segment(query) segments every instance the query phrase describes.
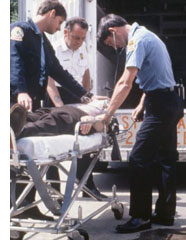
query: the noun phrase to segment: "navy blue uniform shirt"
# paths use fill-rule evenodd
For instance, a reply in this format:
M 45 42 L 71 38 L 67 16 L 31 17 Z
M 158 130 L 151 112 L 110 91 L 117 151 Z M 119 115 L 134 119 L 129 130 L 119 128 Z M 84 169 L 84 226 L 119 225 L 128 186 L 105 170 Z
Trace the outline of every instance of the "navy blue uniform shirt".
M 10 78 L 11 102 L 17 102 L 17 93 L 28 93 L 32 100 L 38 100 L 43 99 L 46 91 L 47 81 L 49 75 L 56 80 L 56 81 L 75 95 L 80 98 L 86 93 L 86 90 L 78 83 L 74 79 L 67 71 L 63 69 L 55 55 L 55 53 L 47 37 L 43 34 L 44 41 L 45 61 L 45 79 L 42 87 L 39 82 L 41 71 L 41 36 L 36 29 L 35 25 L 32 20 L 25 22 L 18 22 L 11 24 L 10 57 Z

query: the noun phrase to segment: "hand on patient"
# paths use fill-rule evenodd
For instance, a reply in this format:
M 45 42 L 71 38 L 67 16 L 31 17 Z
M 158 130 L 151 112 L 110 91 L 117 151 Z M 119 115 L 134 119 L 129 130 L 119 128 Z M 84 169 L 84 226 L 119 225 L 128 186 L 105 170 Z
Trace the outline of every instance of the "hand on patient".
M 90 116 L 85 116 L 81 117 L 81 122 L 85 122 L 81 124 L 80 128 L 81 134 L 85 135 L 89 133 L 92 127 L 98 132 L 102 132 L 104 128 L 104 124 L 103 121 L 98 121 L 100 120 L 100 116 L 103 116 L 101 115 L 97 115 L 96 117 Z
M 32 100 L 28 94 L 29 93 L 19 93 L 17 97 L 17 103 L 25 107 L 28 111 L 32 111 Z

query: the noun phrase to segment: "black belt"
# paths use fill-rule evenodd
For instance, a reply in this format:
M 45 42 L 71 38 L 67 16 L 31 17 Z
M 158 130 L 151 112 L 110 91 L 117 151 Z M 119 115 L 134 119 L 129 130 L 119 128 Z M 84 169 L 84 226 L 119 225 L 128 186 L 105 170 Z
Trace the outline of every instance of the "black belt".
M 158 93 L 169 92 L 173 92 L 175 89 L 174 85 L 173 87 L 169 87 L 160 89 L 157 89 L 149 91 L 143 91 L 147 94 L 152 94 L 155 93 L 153 94 Z

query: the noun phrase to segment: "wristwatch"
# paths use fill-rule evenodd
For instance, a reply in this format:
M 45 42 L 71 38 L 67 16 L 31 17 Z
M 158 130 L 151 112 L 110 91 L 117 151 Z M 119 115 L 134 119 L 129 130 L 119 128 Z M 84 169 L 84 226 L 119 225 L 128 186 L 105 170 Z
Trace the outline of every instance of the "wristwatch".
M 82 103 L 87 103 L 91 102 L 91 99 L 94 94 L 90 92 L 87 92 L 86 94 L 82 96 L 80 100 L 81 100 Z
M 94 94 L 90 92 L 88 92 L 83 96 L 85 96 L 91 99 Z

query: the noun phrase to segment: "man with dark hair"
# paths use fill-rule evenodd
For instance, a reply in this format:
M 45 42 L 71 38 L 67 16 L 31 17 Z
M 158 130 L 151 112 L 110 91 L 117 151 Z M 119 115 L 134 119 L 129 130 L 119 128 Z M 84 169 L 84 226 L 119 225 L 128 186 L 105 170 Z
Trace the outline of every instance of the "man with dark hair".
M 75 24 L 79 25 L 82 29 L 84 29 L 88 30 L 88 24 L 84 18 L 78 17 L 73 17 L 71 18 L 66 21 L 65 28 L 69 30 L 71 32 L 73 29 Z
M 123 18 L 117 15 L 111 14 L 106 15 L 103 19 L 102 17 L 99 24 L 98 35 L 97 33 L 98 39 L 98 41 L 102 43 L 104 43 L 104 40 L 111 35 L 113 34 L 111 33 L 113 32 L 109 31 L 109 28 L 117 26 L 117 27 L 126 26 L 124 25 L 128 24 L 126 20 Z
M 56 56 L 63 67 L 66 70 L 73 76 L 76 81 L 80 84 L 88 91 L 90 91 L 91 87 L 90 73 L 89 68 L 88 59 L 88 55 L 85 43 L 84 41 L 88 30 L 88 24 L 84 18 L 76 17 L 72 17 L 66 21 L 64 32 L 64 37 L 57 42 L 54 47 L 56 54 Z M 74 103 L 78 103 L 81 101 L 76 96 L 67 90 L 62 86 L 56 82 L 49 76 L 47 90 L 48 94 L 46 98 L 45 106 L 50 107 L 60 107 L 66 104 Z
M 178 121 L 183 115 L 183 103 L 176 90 L 176 83 L 174 79 L 170 58 L 165 44 L 152 32 L 137 23 L 130 25 L 125 20 L 118 16 L 113 14 L 109 14 L 101 20 L 98 31 L 98 38 L 105 44 L 114 48 L 126 48 L 126 64 L 123 74 L 116 85 L 109 105 L 106 113 L 102 115 L 102 120 L 108 122 L 110 118 L 126 99 L 131 90 L 134 78 L 144 92 L 139 104 L 132 114 L 133 121 L 139 121 L 143 120 L 143 112 L 146 111 L 145 117 L 140 129 L 136 137 L 136 142 L 130 155 L 129 161 L 130 175 L 130 213 L 131 219 L 124 224 L 116 226 L 116 231 L 120 233 L 128 233 L 143 230 L 150 228 L 152 223 L 170 226 L 174 224 L 174 220 L 176 204 L 175 169 L 177 159 L 178 160 L 176 128 Z M 153 168 L 155 162 L 158 170 L 157 172 L 158 176 L 157 181 L 159 196 L 156 202 L 155 212 L 152 216 L 152 198 Z
M 64 16 L 65 20 L 67 17 L 66 11 L 65 9 L 62 5 L 58 0 L 46 0 L 42 2 L 39 7 L 37 13 L 37 15 L 43 15 L 51 10 L 53 10 L 54 9 L 56 13 L 56 16 Z
M 93 94 L 88 93 L 69 73 L 62 68 L 49 41 L 43 32 L 54 34 L 55 32 L 60 30 L 60 26 L 67 16 L 66 12 L 62 4 L 54 0 L 47 0 L 42 2 L 37 15 L 32 21 L 31 19 L 26 22 L 16 22 L 11 24 L 10 69 L 10 77 L 11 105 L 17 102 L 24 106 L 29 110 L 34 110 L 40 107 L 40 103 L 45 97 L 48 75 L 53 78 L 76 96 L 78 99 L 86 102 L 87 98 L 91 98 Z
M 57 82 L 61 84 L 76 96 L 80 101 L 85 102 L 89 101 L 93 95 L 85 90 L 67 71 L 63 69 L 55 55 L 55 53 L 51 45 L 44 32 L 52 34 L 60 30 L 60 26 L 67 16 L 66 11 L 62 4 L 55 0 L 44 0 L 41 4 L 38 10 L 37 15 L 33 20 L 29 20 L 26 22 L 16 22 L 12 24 L 10 28 L 11 32 L 10 43 L 10 91 L 11 105 L 18 103 L 23 106 L 29 111 L 33 111 L 39 108 L 42 100 L 45 98 L 47 82 L 48 82 L 48 76 L 53 77 Z M 44 215 L 35 207 L 32 209 L 25 212 L 23 217 L 28 217 L 43 219 L 52 219 Z M 33 189 L 27 198 L 25 204 L 34 200 L 35 196 L 35 190 Z

